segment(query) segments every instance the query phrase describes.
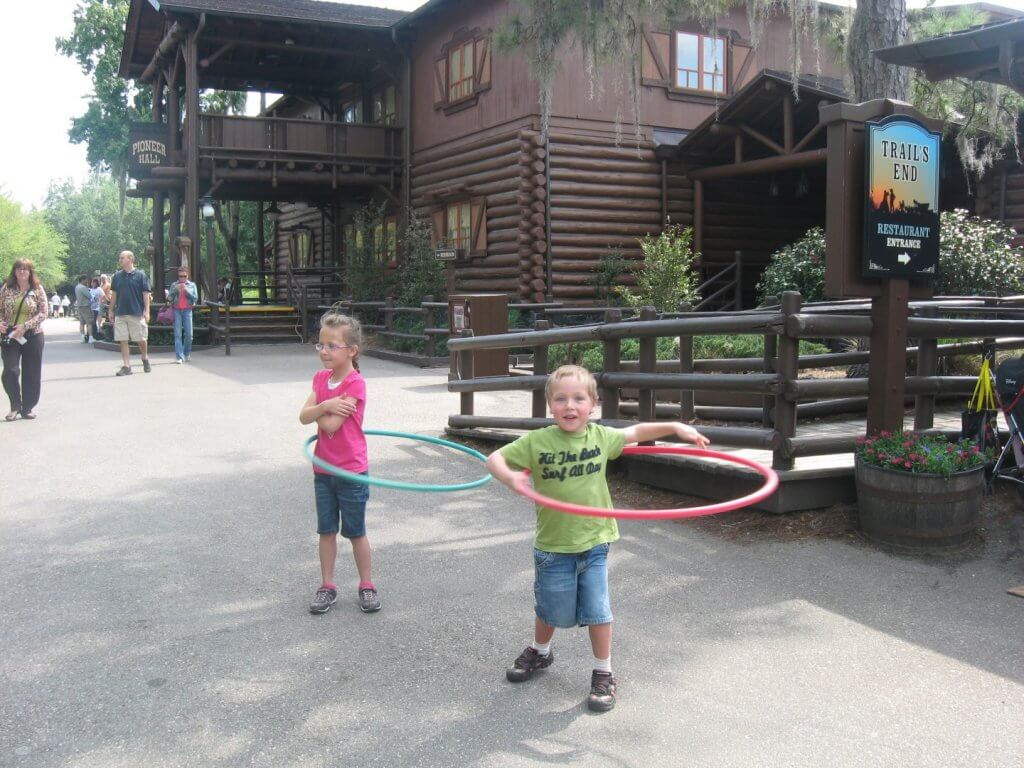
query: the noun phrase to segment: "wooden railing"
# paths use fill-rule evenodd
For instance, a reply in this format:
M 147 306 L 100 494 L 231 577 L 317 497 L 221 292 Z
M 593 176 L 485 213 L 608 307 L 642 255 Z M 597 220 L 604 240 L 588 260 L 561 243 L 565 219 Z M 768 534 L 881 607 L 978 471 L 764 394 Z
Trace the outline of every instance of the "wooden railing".
M 341 123 L 315 120 L 202 114 L 200 124 L 200 150 L 204 155 L 215 151 L 219 156 L 228 157 L 233 153 L 251 156 L 255 153 L 283 158 L 318 156 L 329 159 L 372 160 L 384 162 L 399 161 L 402 155 L 401 128 L 389 126 Z
M 743 262 L 742 253 L 737 250 L 733 263 L 729 264 L 712 275 L 697 288 L 697 292 L 703 299 L 694 307 L 695 311 L 709 310 L 714 309 L 720 311 L 741 310 L 743 306 Z
M 211 344 L 216 344 L 219 338 L 223 339 L 226 357 L 231 355 L 231 305 L 215 301 L 203 301 L 204 306 L 210 310 L 209 326 L 210 340 Z M 223 311 L 224 321 L 222 326 L 219 319 Z
M 448 391 L 460 394 L 460 413 L 449 418 L 449 426 L 462 429 L 483 428 L 530 429 L 548 425 L 543 390 L 547 377 L 548 348 L 554 344 L 594 341 L 602 344 L 603 372 L 596 374 L 601 392 L 601 418 L 610 424 L 623 424 L 622 415 L 634 415 L 642 422 L 669 415 L 681 419 L 739 417 L 761 422 L 760 426 L 701 425 L 701 429 L 715 444 L 771 450 L 775 469 L 791 469 L 795 458 L 853 451 L 856 434 L 831 437 L 797 435 L 798 416 L 819 416 L 864 409 L 868 392 L 868 378 L 817 379 L 799 378 L 799 371 L 868 362 L 869 351 L 799 356 L 799 340 L 871 336 L 870 306 L 862 302 L 803 306 L 798 293 L 785 293 L 780 305 L 734 313 L 684 313 L 662 320 L 650 309 L 633 321 L 623 321 L 617 310 L 609 310 L 604 323 L 590 326 L 515 332 L 503 335 L 449 339 L 448 347 L 458 357 Z M 906 335 L 920 341 L 906 353 L 916 360 L 916 375 L 906 377 L 906 394 L 915 398 L 915 430 L 931 430 L 934 426 L 935 398 L 941 395 L 969 395 L 977 377 L 937 375 L 937 361 L 943 356 L 980 353 L 983 348 L 1024 349 L 1024 303 L 1017 297 L 1001 300 L 970 298 L 913 303 Z M 762 358 L 695 360 L 692 353 L 694 336 L 752 334 L 765 337 Z M 472 371 L 474 350 L 533 348 L 534 375 L 475 378 Z M 475 415 L 473 393 L 489 391 L 532 391 L 531 417 Z M 692 393 L 703 391 L 753 394 L 763 397 L 763 407 L 695 407 Z M 679 338 L 679 361 L 657 361 L 656 346 L 658 337 Z M 623 339 L 639 340 L 639 360 L 629 365 L 620 359 Z M 658 391 L 673 391 L 678 405 L 658 404 Z M 636 405 L 620 402 L 623 389 L 637 391 Z M 980 341 L 939 345 L 939 338 L 972 339 Z

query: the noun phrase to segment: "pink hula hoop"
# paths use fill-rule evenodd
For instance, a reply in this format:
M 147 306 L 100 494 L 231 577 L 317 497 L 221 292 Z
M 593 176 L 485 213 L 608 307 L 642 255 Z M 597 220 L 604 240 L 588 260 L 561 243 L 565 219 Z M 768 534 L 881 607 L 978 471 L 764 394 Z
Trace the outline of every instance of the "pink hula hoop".
M 732 511 L 761 501 L 771 496 L 777 489 L 779 481 L 777 474 L 771 469 L 751 459 L 722 452 L 699 448 L 679 446 L 630 446 L 623 449 L 623 455 L 651 454 L 674 454 L 718 459 L 740 465 L 754 470 L 764 478 L 764 484 L 756 491 L 736 499 L 705 505 L 673 509 L 607 509 L 583 506 L 560 501 L 539 494 L 527 480 L 530 471 L 524 471 L 521 478 L 514 483 L 516 491 L 540 505 L 571 514 L 584 516 L 609 517 L 620 519 L 645 519 L 649 520 L 690 518 Z

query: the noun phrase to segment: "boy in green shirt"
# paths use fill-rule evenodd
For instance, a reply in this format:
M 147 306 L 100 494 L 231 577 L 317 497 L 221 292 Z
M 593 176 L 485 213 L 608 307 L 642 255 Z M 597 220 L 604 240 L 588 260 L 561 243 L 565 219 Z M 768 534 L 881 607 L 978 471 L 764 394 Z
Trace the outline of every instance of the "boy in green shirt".
M 615 706 L 616 680 L 611 672 L 611 613 L 607 577 L 607 555 L 610 543 L 619 538 L 615 519 L 572 515 L 538 505 L 534 549 L 535 641 L 522 652 L 505 674 L 510 682 L 523 682 L 552 663 L 551 641 L 556 627 L 587 626 L 594 656 L 588 707 L 594 711 L 608 711 Z M 671 435 L 705 448 L 709 441 L 695 429 L 678 422 L 642 423 L 620 430 L 588 422 L 598 399 L 596 381 L 590 372 L 579 366 L 561 366 L 549 376 L 544 392 L 556 425 L 531 432 L 488 456 L 488 467 L 494 477 L 512 489 L 520 471 L 529 468 L 536 491 L 548 497 L 592 507 L 613 508 L 606 480 L 607 461 L 617 458 L 625 445 Z

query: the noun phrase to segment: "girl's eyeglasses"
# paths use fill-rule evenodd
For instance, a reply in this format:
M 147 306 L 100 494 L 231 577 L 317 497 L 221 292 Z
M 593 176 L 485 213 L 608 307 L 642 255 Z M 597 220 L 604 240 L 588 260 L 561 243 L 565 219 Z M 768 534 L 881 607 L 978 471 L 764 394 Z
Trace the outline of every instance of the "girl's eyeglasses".
M 332 343 L 325 344 L 321 343 L 314 344 L 314 348 L 319 352 L 326 350 L 333 353 L 345 349 L 351 348 L 355 345 L 339 345 Z

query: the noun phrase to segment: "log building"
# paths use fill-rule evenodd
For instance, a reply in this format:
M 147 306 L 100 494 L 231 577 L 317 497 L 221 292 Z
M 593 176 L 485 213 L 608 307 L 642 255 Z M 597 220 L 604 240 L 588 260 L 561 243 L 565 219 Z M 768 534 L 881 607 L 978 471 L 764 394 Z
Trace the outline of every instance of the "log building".
M 167 142 L 167 157 L 140 180 L 135 194 L 154 198 L 155 273 L 183 256 L 163 254 L 165 220 L 170 243 L 180 235 L 199 243 L 201 199 L 260 201 L 259 240 L 267 243 L 268 270 L 300 281 L 303 274 L 344 273 L 352 214 L 372 199 L 385 205 L 388 216 L 374 239 L 380 260 L 393 264 L 405 209 L 430 222 L 435 242 L 455 247 L 454 284 L 458 291 L 497 291 L 522 300 L 592 301 L 598 294 L 594 276 L 603 255 L 615 250 L 632 259 L 640 256 L 637 239 L 672 222 L 693 227 L 706 273 L 742 258 L 744 295 L 747 300 L 771 251 L 824 221 L 823 133 L 817 119 L 819 105 L 844 99 L 839 67 L 808 43 L 801 60 L 820 63 L 820 72 L 800 78 L 795 94 L 788 73 L 793 30 L 784 15 L 768 20 L 755 49 L 745 10 L 732 10 L 711 31 L 689 20 L 643 31 L 638 135 L 633 136 L 630 103 L 621 72 L 589 77 L 579 50 L 567 51 L 554 83 L 548 137 L 540 131 L 540 91 L 522 54 L 494 50 L 492 32 L 511 9 L 509 0 L 431 0 L 412 13 L 302 0 L 131 0 L 120 73 L 154 86 L 153 122 Z M 257 118 L 201 113 L 200 91 L 206 88 L 284 93 Z M 198 273 L 208 291 L 218 270 L 212 250 Z

